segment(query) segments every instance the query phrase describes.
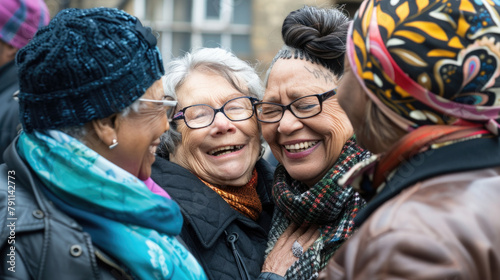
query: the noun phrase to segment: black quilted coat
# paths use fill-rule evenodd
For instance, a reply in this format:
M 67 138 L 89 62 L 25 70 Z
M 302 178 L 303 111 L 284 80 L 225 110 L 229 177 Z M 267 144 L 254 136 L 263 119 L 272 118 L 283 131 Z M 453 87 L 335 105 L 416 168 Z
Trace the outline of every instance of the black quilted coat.
M 152 170 L 152 177 L 154 181 L 167 191 L 180 206 L 184 217 L 184 223 L 180 237 L 182 238 L 188 248 L 198 260 L 207 274 L 209 279 L 225 279 L 229 280 L 240 279 L 284 279 L 278 276 L 266 274 L 266 276 L 260 274 L 264 258 L 268 232 L 270 228 L 274 205 L 271 199 L 271 188 L 273 180 L 273 167 L 263 160 L 257 161 L 258 183 L 257 190 L 263 206 L 263 210 L 258 220 L 254 221 L 235 210 L 217 194 L 186 169 L 161 157 L 157 157 Z

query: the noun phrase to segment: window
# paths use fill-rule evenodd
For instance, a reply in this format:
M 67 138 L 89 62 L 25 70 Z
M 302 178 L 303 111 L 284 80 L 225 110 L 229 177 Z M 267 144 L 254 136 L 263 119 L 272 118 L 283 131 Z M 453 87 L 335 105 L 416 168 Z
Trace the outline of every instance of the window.
M 236 24 L 245 24 L 250 25 L 251 23 L 251 17 L 252 13 L 248 11 L 252 11 L 252 4 L 250 0 L 234 0 L 233 11 L 232 22 Z
M 207 19 L 219 19 L 220 17 L 221 4 L 221 0 L 206 0 L 205 3 L 205 15 Z
M 252 0 L 134 0 L 134 12 L 144 24 L 152 27 L 159 37 L 159 47 L 162 53 L 164 62 L 168 62 L 174 57 L 180 56 L 194 48 L 205 47 L 220 47 L 229 49 L 246 60 L 252 56 L 251 37 L 252 9 Z
M 172 53 L 173 57 L 176 57 L 181 56 L 185 53 L 190 51 L 191 41 L 191 35 L 190 33 L 182 32 L 174 32 L 172 38 Z
M 146 3 L 146 18 L 153 21 L 159 21 L 163 17 L 162 13 L 163 9 L 163 1 L 161 0 L 147 0 Z
M 174 22 L 191 22 L 192 12 L 193 3 L 192 0 L 174 0 L 174 7 L 173 12 L 174 10 L 173 18 Z
M 250 36 L 248 35 L 232 35 L 231 42 L 231 49 L 234 53 L 236 55 L 239 57 L 249 57 L 251 54 L 251 45 Z

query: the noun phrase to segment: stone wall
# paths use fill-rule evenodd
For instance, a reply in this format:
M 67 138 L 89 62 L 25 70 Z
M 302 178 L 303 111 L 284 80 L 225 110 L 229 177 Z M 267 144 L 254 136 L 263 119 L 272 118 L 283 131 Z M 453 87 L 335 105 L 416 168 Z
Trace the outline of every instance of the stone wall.
M 331 7 L 334 5 L 334 1 L 307 0 L 303 1 L 291 0 L 275 0 L 271 1 L 267 0 L 254 0 L 253 6 L 254 12 L 253 16 L 252 45 L 257 64 L 258 62 L 257 68 L 261 75 L 263 77 L 273 58 L 281 47 L 283 43 L 281 36 L 281 26 L 285 17 L 291 12 L 304 6 L 305 5 L 324 7 Z
M 252 46 L 253 52 L 252 57 L 246 58 L 251 63 L 255 65 L 261 77 L 263 77 L 273 58 L 282 45 L 281 32 L 281 26 L 284 19 L 291 11 L 298 9 L 306 5 L 325 7 L 344 6 L 346 13 L 352 17 L 357 9 L 361 0 L 253 0 L 253 8 Z M 133 7 L 134 0 L 45 0 L 51 11 L 51 16 L 54 16 L 59 9 L 65 7 L 72 7 L 87 8 L 99 6 L 114 7 L 118 7 L 122 8 L 128 12 L 134 14 Z

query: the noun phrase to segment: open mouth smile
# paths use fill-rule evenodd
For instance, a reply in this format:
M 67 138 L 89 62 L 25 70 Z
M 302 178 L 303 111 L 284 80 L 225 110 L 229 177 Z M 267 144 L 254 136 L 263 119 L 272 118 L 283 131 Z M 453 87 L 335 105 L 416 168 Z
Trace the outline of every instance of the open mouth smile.
M 288 152 L 293 153 L 297 153 L 302 152 L 316 145 L 319 141 L 305 141 L 307 142 L 302 142 L 294 144 L 288 145 L 284 145 L 284 147 Z
M 229 146 L 226 146 L 217 148 L 206 153 L 212 156 L 220 156 L 234 152 L 241 150 L 244 146 L 245 145 L 233 145 Z

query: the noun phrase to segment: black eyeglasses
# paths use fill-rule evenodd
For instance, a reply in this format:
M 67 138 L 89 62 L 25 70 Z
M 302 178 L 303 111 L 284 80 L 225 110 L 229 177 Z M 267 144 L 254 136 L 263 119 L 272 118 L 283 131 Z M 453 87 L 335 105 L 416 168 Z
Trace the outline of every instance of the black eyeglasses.
M 333 89 L 321 94 L 309 95 L 296 99 L 287 105 L 282 105 L 277 103 L 267 102 L 258 102 L 254 104 L 255 109 L 258 120 L 265 123 L 275 123 L 281 120 L 286 110 L 288 110 L 296 117 L 300 119 L 306 119 L 318 115 L 322 110 L 322 105 L 325 100 L 335 95 L 337 90 Z
M 223 113 L 230 121 L 242 121 L 250 118 L 254 115 L 253 105 L 258 99 L 248 96 L 240 97 L 229 100 L 218 109 L 213 108 L 209 105 L 201 104 L 192 105 L 184 108 L 174 115 L 173 121 L 183 119 L 185 123 L 189 128 L 194 129 L 203 128 L 209 126 L 213 123 L 216 114 L 219 112 Z

